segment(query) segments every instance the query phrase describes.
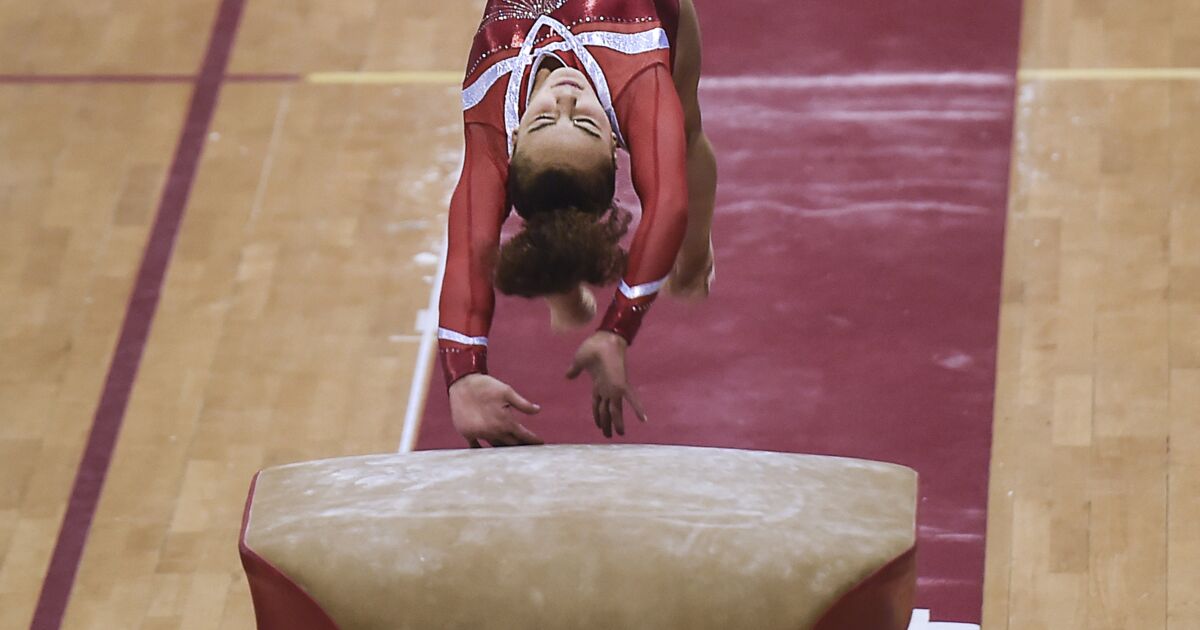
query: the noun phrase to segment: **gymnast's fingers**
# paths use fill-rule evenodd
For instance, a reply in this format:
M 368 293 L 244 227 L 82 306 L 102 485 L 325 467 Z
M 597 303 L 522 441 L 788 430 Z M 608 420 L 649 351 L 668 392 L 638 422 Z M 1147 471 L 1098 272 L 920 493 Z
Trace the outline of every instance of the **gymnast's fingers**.
M 613 422 L 617 434 L 623 436 L 625 431 L 623 419 L 623 407 L 624 403 L 623 398 L 618 397 L 607 400 L 607 402 Z
M 647 416 L 640 401 L 631 388 L 627 388 L 625 395 L 625 397 L 629 402 L 639 419 L 643 423 L 647 421 Z
M 566 379 L 572 380 L 579 376 L 582 372 L 584 368 L 584 364 L 578 360 L 574 360 L 565 375 Z
M 513 439 L 504 434 L 496 434 L 486 438 L 486 440 L 492 447 L 513 446 L 518 444 Z
M 476 449 L 482 448 L 479 440 L 472 438 L 468 438 L 468 442 L 471 449 Z
M 505 402 L 513 408 L 525 414 L 537 414 L 540 410 L 540 406 L 527 400 L 513 389 L 509 388 L 504 394 Z
M 598 396 L 594 396 L 592 405 L 594 422 L 598 429 L 603 429 L 601 417 L 600 406 L 602 399 Z
M 527 428 L 517 423 L 508 435 L 519 444 L 526 445 L 541 445 L 545 442 Z
M 599 402 L 599 407 L 602 432 L 606 438 L 612 438 L 612 418 L 608 403 L 606 398 L 601 398 Z

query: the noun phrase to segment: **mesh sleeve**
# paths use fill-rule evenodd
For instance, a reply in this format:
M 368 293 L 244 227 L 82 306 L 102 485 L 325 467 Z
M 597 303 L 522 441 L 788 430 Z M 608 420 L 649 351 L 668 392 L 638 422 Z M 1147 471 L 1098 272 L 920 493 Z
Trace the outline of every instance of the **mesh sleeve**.
M 465 126 L 465 152 L 463 169 L 450 202 L 448 222 L 448 251 L 439 304 L 439 355 L 447 387 L 467 374 L 486 373 L 487 336 L 490 329 L 495 301 L 492 277 L 505 210 L 508 157 L 503 134 L 490 126 L 468 122 Z
M 616 104 L 618 118 L 621 122 L 631 158 L 633 183 L 642 207 L 642 217 L 631 244 L 626 272 L 600 327 L 624 337 L 631 345 L 644 316 L 671 270 L 685 233 L 687 221 L 686 139 L 682 107 L 669 72 L 665 66 L 656 64 L 643 71 L 630 82 Z

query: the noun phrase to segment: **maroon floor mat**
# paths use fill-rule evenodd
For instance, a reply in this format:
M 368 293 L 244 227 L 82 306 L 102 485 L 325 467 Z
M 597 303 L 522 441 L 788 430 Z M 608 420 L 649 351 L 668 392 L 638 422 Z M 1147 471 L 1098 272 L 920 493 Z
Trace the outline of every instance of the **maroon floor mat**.
M 631 352 L 631 375 L 649 411 L 650 424 L 632 427 L 623 441 L 721 446 L 853 456 L 903 463 L 922 473 L 918 606 L 932 609 L 934 619 L 977 623 L 980 618 L 987 482 L 1002 248 L 1020 3 L 1016 0 L 982 4 L 953 0 L 821 3 L 760 0 L 726 3 L 697 0 L 704 31 L 706 83 L 701 84 L 705 126 L 718 152 L 721 174 L 715 231 L 718 276 L 711 299 L 695 308 L 659 299 Z M 602 442 L 591 420 L 587 384 L 563 382 L 562 375 L 581 336 L 551 337 L 544 304 L 500 299 L 488 357 L 494 373 L 544 408 L 528 425 L 552 442 Z M 462 447 L 448 420 L 445 390 L 435 377 L 418 448 Z

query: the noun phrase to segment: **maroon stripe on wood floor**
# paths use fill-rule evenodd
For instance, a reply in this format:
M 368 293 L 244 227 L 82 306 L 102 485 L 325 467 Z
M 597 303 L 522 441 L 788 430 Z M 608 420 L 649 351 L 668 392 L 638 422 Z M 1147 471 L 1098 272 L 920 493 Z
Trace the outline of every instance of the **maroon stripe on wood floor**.
M 131 295 L 100 399 L 31 624 L 31 630 L 57 630 L 61 625 L 115 446 L 158 302 L 164 278 L 198 166 L 206 135 L 212 119 L 245 0 L 221 0 L 201 69 L 197 76 L 188 111 Z

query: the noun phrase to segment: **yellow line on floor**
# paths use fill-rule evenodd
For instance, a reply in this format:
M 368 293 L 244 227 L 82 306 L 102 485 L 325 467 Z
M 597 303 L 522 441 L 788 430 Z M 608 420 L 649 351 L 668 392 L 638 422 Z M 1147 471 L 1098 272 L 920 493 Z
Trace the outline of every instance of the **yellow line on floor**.
M 1047 68 L 1045 69 L 1021 69 L 1018 73 L 1019 79 L 1027 81 L 1075 81 L 1098 80 L 1200 80 L 1200 68 Z
M 439 84 L 454 85 L 461 84 L 463 76 L 461 71 L 402 71 L 398 72 L 317 72 L 304 75 L 304 80 L 309 83 L 320 84 L 357 84 L 380 85 L 415 84 Z

